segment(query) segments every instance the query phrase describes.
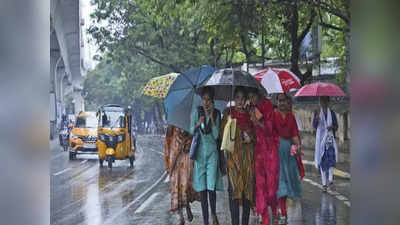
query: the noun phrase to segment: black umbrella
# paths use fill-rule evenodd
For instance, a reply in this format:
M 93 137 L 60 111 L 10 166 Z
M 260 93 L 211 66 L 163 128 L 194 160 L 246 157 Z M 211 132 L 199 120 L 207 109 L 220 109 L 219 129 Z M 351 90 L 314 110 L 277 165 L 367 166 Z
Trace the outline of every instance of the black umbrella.
M 255 78 L 250 74 L 244 71 L 231 69 L 222 69 L 215 71 L 212 75 L 202 82 L 197 90 L 200 93 L 204 87 L 213 87 L 215 94 L 215 100 L 223 100 L 228 101 L 233 99 L 234 88 L 239 86 L 247 88 L 254 88 L 258 90 L 262 94 L 267 97 L 267 93 L 265 89 L 256 78 Z

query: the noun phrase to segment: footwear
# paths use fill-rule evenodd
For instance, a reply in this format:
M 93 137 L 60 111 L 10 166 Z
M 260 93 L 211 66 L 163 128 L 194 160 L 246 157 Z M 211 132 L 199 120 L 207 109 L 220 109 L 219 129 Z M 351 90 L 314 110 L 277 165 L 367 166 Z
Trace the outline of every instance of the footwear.
M 218 219 L 216 215 L 212 215 L 213 225 L 219 225 L 219 223 Z
M 327 192 L 327 185 L 323 185 L 323 192 Z
M 280 217 L 279 224 L 280 225 L 288 224 L 287 223 L 287 217 Z
M 189 223 L 190 221 L 191 223 L 193 219 L 193 215 L 190 207 L 187 207 L 186 210 L 187 215 Z

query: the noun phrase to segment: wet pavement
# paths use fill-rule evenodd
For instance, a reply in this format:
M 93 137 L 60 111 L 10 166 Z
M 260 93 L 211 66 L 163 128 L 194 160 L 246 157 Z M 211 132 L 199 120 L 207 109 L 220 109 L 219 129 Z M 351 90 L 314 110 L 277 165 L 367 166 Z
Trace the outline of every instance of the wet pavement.
M 99 167 L 97 155 L 78 155 L 78 159 L 70 161 L 68 157 L 68 152 L 63 152 L 57 141 L 51 142 L 51 163 L 50 167 L 51 185 L 51 224 L 58 225 L 86 224 L 91 225 L 103 224 L 124 225 L 132 224 L 143 225 L 167 225 L 178 224 L 179 219 L 177 215 L 170 212 L 169 180 L 165 172 L 164 159 L 164 147 L 163 136 L 139 136 L 137 142 L 138 147 L 134 169 L 129 168 L 129 160 L 116 161 L 112 169 Z M 303 182 L 303 198 L 288 202 L 289 224 L 308 225 L 345 225 L 350 224 L 350 179 L 335 179 L 336 192 L 322 193 L 319 185 L 320 177 L 315 171 L 311 170 L 306 172 L 306 177 Z M 217 193 L 217 214 L 220 224 L 231 224 L 228 202 L 228 195 L 226 191 Z M 200 202 L 196 202 L 191 205 L 194 217 L 193 222 L 185 224 L 202 225 Z M 250 224 L 257 224 L 258 218 L 252 214 Z M 226 188 L 226 178 L 224 176 L 224 182 Z

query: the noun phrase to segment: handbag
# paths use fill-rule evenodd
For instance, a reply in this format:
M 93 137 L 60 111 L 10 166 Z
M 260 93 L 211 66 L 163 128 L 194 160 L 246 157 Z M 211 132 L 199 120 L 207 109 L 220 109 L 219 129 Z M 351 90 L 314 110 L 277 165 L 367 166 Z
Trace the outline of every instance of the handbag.
M 200 127 L 197 131 L 196 129 L 193 137 L 192 140 L 192 142 L 190 148 L 189 155 L 190 159 L 195 160 L 196 160 L 197 152 L 198 146 L 199 148 L 200 140 L 200 136 L 201 138 L 200 131 L 201 130 Z M 198 118 L 199 118 L 204 115 L 204 110 L 200 105 L 198 108 L 197 106 L 198 114 Z
M 200 133 L 199 131 L 195 131 L 195 134 L 194 134 L 190 148 L 189 156 L 191 158 L 189 159 L 196 160 L 197 152 L 198 146 L 199 148 L 200 140 Z
M 234 150 L 235 141 L 236 127 L 236 119 L 232 119 L 232 118 L 229 114 L 227 121 L 226 126 L 225 124 L 223 135 L 221 147 L 221 150 L 226 151 L 232 153 Z
M 227 174 L 226 161 L 226 159 L 224 153 L 221 149 L 221 142 L 222 142 L 221 138 L 218 138 L 217 143 L 218 160 L 218 165 L 221 175 L 224 176 Z

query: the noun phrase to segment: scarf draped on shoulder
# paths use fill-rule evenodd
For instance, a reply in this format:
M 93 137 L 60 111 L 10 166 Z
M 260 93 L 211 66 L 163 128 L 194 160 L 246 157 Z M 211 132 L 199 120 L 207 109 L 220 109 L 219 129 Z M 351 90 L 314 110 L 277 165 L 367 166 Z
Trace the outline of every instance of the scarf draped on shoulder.
M 251 130 L 252 123 L 250 119 L 250 117 L 249 113 L 245 112 L 239 112 L 238 110 L 232 109 L 232 113 L 231 117 L 235 119 L 236 119 L 237 126 L 243 131 L 248 131 L 250 128 Z

